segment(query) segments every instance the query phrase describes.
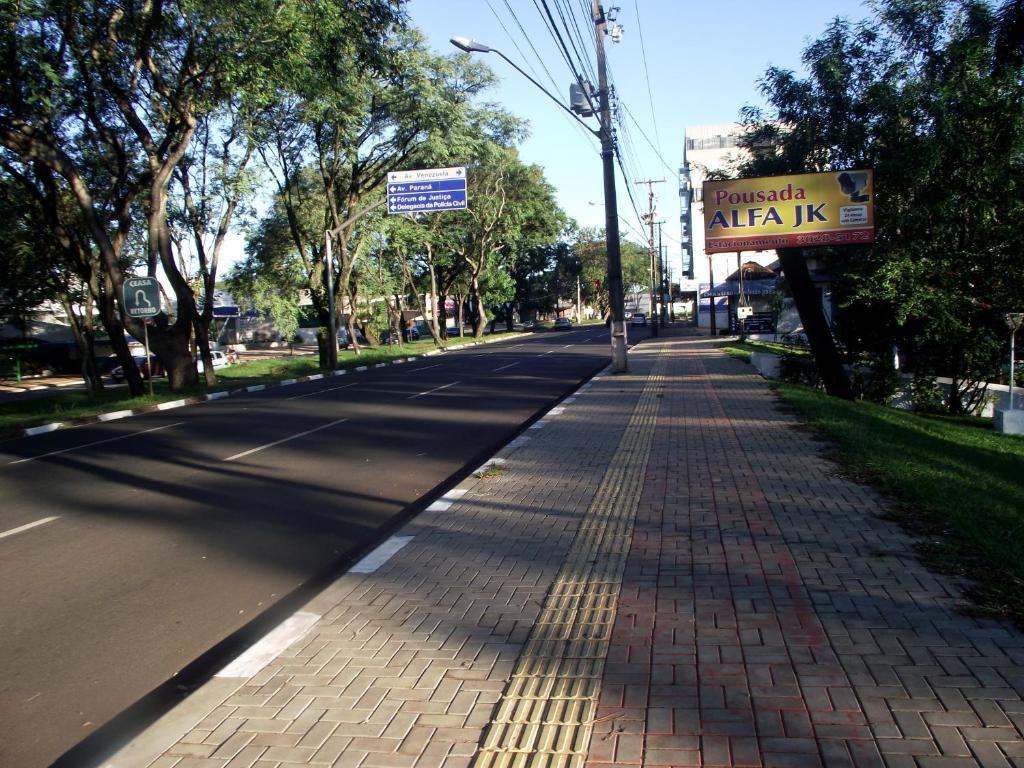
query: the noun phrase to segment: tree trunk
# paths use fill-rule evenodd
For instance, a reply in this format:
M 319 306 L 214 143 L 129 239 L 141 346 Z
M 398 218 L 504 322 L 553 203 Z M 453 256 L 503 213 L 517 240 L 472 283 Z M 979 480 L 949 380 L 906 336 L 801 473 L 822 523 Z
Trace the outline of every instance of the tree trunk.
M 475 314 L 474 321 L 474 338 L 481 338 L 485 333 L 487 321 L 487 315 L 482 300 L 482 295 L 479 277 L 474 275 L 471 282 L 471 294 L 473 298 Z
M 832 396 L 853 400 L 853 394 L 851 384 L 844 370 L 841 358 L 830 329 L 826 321 L 819 293 L 812 282 L 802 250 L 797 248 L 783 248 L 778 251 L 783 272 L 789 284 L 799 315 L 827 393 Z
M 83 379 L 91 398 L 104 389 L 101 377 L 97 369 L 95 357 L 95 335 L 91 320 L 92 302 L 86 300 L 82 318 L 75 315 L 70 297 L 63 293 L 60 299 L 67 315 L 75 342 L 81 356 L 81 371 Z
M 438 293 L 436 298 L 437 302 L 435 309 L 435 316 L 437 317 L 438 329 L 438 335 L 443 340 L 448 338 L 448 322 L 446 306 L 447 302 L 447 294 L 443 293 Z
M 211 347 L 209 337 L 209 323 L 205 312 L 197 313 L 194 319 L 196 345 L 202 360 L 204 370 L 203 374 L 205 382 L 209 387 L 215 385 L 217 380 L 212 360 Z M 207 300 L 212 302 L 212 294 Z

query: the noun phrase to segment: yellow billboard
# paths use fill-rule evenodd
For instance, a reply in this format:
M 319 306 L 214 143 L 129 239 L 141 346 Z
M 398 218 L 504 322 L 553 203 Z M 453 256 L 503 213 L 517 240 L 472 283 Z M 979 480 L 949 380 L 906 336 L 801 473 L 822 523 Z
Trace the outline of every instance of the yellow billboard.
M 872 170 L 847 170 L 833 172 L 704 182 L 703 198 L 706 253 L 870 243 L 874 241 L 874 195 Z

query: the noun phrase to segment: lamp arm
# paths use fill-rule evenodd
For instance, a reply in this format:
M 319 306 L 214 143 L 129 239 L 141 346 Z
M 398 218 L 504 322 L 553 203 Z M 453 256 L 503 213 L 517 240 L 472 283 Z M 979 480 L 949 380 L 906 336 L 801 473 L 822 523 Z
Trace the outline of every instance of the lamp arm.
M 510 59 L 498 49 L 491 48 L 490 51 L 496 53 L 529 81 L 546 95 L 564 111 L 568 114 L 589 132 L 597 138 L 601 138 L 601 132 L 592 128 L 588 125 L 575 113 L 569 109 L 543 86 L 514 62 Z

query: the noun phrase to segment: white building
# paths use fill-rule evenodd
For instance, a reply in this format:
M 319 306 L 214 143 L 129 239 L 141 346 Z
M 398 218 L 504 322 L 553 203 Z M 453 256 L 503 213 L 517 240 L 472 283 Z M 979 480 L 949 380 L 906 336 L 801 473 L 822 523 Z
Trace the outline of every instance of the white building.
M 698 326 L 706 329 L 711 327 L 711 299 L 698 299 L 699 295 L 713 286 L 723 283 L 726 277 L 738 270 L 741 263 L 752 261 L 767 267 L 778 259 L 774 251 L 745 252 L 741 254 L 723 253 L 709 255 L 704 252 L 705 241 L 702 194 L 702 186 L 711 171 L 723 171 L 731 175 L 745 152 L 737 145 L 742 126 L 736 123 L 687 127 L 685 133 L 683 160 L 679 175 L 680 213 L 683 275 L 680 283 L 684 301 L 696 301 Z M 720 330 L 729 328 L 728 299 L 721 297 L 716 299 L 715 327 Z

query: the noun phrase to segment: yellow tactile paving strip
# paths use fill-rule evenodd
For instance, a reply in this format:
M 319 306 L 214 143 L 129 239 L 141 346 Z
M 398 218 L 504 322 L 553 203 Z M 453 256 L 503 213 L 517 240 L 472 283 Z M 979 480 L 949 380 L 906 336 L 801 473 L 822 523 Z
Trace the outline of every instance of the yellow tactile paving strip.
M 473 768 L 580 768 L 586 759 L 621 583 L 653 437 L 653 427 L 664 380 L 659 361 L 640 398 L 610 466 L 586 514 L 521 655 L 475 759 Z

